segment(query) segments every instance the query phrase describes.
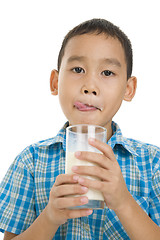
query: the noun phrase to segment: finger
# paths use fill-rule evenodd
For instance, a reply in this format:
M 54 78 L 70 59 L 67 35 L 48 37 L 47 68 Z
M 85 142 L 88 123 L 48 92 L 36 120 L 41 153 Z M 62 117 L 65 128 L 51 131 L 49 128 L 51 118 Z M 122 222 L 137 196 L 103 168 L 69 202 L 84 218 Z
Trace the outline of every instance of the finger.
M 79 197 L 73 196 L 71 197 L 67 197 L 57 198 L 54 200 L 54 204 L 55 208 L 60 209 L 66 209 L 78 206 L 80 206 L 84 205 L 88 203 L 88 197 L 84 196 Z
M 73 175 L 67 174 L 61 174 L 57 176 L 54 186 L 58 186 L 63 184 L 72 183 L 76 183 L 78 179 L 78 176 L 71 174 Z
M 90 137 L 88 141 L 89 143 L 89 144 L 96 148 L 100 151 L 107 157 L 111 160 L 115 161 L 116 159 L 112 149 L 109 145 L 97 139 L 91 138 Z
M 68 210 L 66 211 L 67 219 L 78 218 L 87 216 L 92 214 L 93 212 L 93 210 L 91 209 L 79 209 L 75 210 Z
M 92 180 L 84 177 L 80 177 L 78 181 L 79 183 L 80 184 L 86 186 L 88 188 L 97 190 L 103 192 L 106 190 L 107 190 L 106 185 L 107 183 L 102 181 L 96 180 Z
M 75 153 L 75 157 L 80 160 L 84 160 L 89 162 L 93 162 L 93 163 L 97 164 L 103 168 L 107 169 L 111 169 L 112 165 L 113 167 L 113 162 L 109 160 L 105 155 L 104 157 L 104 154 L 97 153 L 93 152 L 87 152 L 83 151 L 81 152 L 79 151 Z
M 67 219 L 78 218 L 87 216 L 92 214 L 93 212 L 93 210 L 91 209 L 78 209 L 74 210 L 66 210 L 66 212 L 67 218 L 66 216 Z
M 103 181 L 109 181 L 111 177 L 111 172 L 105 169 L 98 166 L 73 166 L 72 169 L 72 171 L 76 173 L 76 174 L 88 176 L 92 176 L 97 178 Z M 79 183 L 79 180 L 78 181 Z
M 62 197 L 68 195 L 83 194 L 87 193 L 88 189 L 88 188 L 85 187 L 78 184 L 71 185 L 65 184 L 67 185 L 62 185 L 58 186 L 53 189 L 53 196 L 56 197 Z

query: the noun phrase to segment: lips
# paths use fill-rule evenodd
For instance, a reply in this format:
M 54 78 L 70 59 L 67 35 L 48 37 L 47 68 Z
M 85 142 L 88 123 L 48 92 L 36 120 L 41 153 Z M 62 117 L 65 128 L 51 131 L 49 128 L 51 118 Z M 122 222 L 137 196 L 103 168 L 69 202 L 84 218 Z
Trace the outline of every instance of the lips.
M 94 111 L 98 109 L 99 110 L 101 110 L 99 107 L 88 104 L 83 103 L 78 101 L 76 101 L 74 105 L 79 111 Z

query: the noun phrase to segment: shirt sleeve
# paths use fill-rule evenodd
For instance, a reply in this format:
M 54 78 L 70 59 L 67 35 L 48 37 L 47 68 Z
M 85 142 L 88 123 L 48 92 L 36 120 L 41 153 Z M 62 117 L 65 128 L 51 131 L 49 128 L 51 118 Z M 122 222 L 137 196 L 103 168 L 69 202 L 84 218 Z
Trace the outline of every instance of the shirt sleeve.
M 153 164 L 154 164 L 153 167 L 152 182 L 152 186 L 150 196 L 150 205 L 149 214 L 152 220 L 159 226 L 160 226 L 160 151 L 158 151 L 154 159 Z
M 30 150 L 26 148 L 15 160 L 8 170 L 5 176 L 0 185 L 0 229 L 2 232 L 6 231 L 14 233 L 19 234 L 28 228 L 32 224 L 36 217 L 35 209 L 34 192 L 34 181 L 33 174 L 31 170 L 32 155 Z

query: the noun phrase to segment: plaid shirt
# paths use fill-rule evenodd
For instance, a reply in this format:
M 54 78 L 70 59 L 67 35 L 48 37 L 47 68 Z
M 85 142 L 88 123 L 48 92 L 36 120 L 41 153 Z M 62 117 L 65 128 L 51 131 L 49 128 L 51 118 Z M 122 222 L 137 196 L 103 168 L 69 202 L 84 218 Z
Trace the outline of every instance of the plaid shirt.
M 40 214 L 48 203 L 50 191 L 54 183 L 57 176 L 65 172 L 65 131 L 67 124 L 61 129 L 56 137 L 37 143 L 26 148 L 15 160 L 7 172 L 0 186 L 0 231 L 7 231 L 19 234 L 28 228 Z M 129 191 L 137 202 L 142 208 L 151 218 L 154 222 L 160 226 L 160 149 L 154 146 L 130 139 L 124 138 L 118 125 L 112 122 L 113 135 L 108 143 L 112 148 L 119 164 Z M 89 240 L 94 239 L 98 240 L 107 239 L 129 239 L 123 227 L 114 211 L 106 207 L 102 210 L 94 210 L 91 216 L 68 220 L 68 222 L 59 227 L 53 239 L 59 240 L 60 239 L 76 240 L 83 239 Z

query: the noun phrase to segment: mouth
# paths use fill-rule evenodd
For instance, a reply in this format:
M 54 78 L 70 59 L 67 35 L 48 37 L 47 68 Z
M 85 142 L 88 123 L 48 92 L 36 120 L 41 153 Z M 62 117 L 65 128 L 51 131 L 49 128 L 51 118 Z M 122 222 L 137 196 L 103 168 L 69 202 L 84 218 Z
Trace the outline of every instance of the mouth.
M 80 111 L 85 111 L 83 112 L 92 111 L 96 111 L 97 110 L 102 111 L 102 108 L 101 108 L 97 106 L 92 105 L 83 103 L 78 101 L 76 101 L 74 105 L 74 107 L 78 109 Z

